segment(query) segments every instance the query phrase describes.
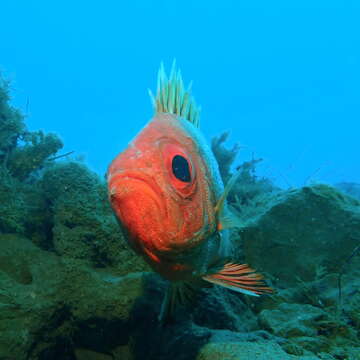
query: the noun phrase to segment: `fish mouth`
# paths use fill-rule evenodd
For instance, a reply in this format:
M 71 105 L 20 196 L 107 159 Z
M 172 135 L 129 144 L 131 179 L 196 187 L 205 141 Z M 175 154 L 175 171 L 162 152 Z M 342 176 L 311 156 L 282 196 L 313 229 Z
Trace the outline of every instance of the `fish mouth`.
M 166 204 L 163 200 L 162 195 L 163 192 L 153 179 L 145 174 L 129 171 L 120 171 L 108 177 L 109 197 L 112 207 L 118 219 L 129 235 L 127 239 L 132 247 L 138 251 L 143 248 L 152 249 L 154 246 L 153 242 L 159 232 L 162 232 L 164 220 L 167 216 Z
M 159 186 L 148 176 L 142 174 L 131 172 L 121 172 L 112 175 L 108 177 L 109 189 L 109 193 L 111 204 L 116 203 L 123 198 L 128 197 L 132 197 L 135 199 L 140 199 L 146 196 L 152 199 L 158 211 L 163 212 L 164 208 L 161 204 L 160 200 L 160 196 L 162 192 Z M 139 201 L 139 206 L 142 207 L 145 205 Z M 140 193 L 141 190 L 142 196 Z
M 116 216 L 126 233 L 126 240 L 134 250 L 152 262 L 167 261 L 173 261 L 174 257 L 188 257 L 187 253 L 197 246 L 213 229 L 208 225 L 202 227 L 193 232 L 187 231 L 187 223 L 183 213 L 183 208 L 179 205 L 179 201 L 158 184 L 152 176 L 132 170 L 121 170 L 108 175 L 109 199 Z M 207 215 L 203 212 L 200 216 L 207 220 Z

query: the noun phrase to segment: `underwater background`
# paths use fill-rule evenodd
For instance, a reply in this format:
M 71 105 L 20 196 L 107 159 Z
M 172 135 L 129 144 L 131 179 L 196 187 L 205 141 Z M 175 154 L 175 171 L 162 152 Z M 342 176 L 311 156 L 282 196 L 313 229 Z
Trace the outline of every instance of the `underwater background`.
M 360 360 L 360 167 L 359 163 L 360 75 L 360 3 L 356 1 L 103 1 L 54 2 L 5 0 L 1 2 L 0 80 L 0 360 L 47 359 L 175 359 L 187 360 L 249 359 Z M 110 162 L 143 127 L 153 114 L 147 88 L 155 90 L 157 73 L 161 60 L 169 71 L 175 57 L 186 83 L 193 79 L 192 93 L 201 107 L 201 128 L 213 150 L 225 184 L 237 166 L 241 174 L 228 199 L 229 205 L 243 225 L 231 235 L 236 248 L 235 258 L 249 264 L 264 274 L 275 294 L 254 298 L 216 287 L 202 290 L 198 300 L 190 309 L 182 309 L 175 323 L 160 327 L 157 319 L 166 283 L 128 248 L 109 205 L 104 175 Z

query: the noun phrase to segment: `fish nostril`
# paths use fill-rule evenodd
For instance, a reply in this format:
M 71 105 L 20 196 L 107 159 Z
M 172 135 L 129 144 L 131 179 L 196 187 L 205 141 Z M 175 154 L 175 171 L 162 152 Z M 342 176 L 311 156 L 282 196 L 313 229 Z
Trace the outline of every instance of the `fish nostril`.
M 114 187 L 110 189 L 109 196 L 112 200 L 113 197 L 115 197 L 116 193 L 117 192 L 115 187 Z

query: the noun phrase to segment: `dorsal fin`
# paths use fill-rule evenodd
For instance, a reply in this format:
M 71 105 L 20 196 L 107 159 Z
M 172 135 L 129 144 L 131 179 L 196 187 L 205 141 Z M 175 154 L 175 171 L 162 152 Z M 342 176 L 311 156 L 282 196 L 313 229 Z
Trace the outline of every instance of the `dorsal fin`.
M 155 111 L 158 112 L 169 113 L 177 115 L 191 122 L 194 126 L 199 127 L 200 123 L 199 114 L 200 116 L 200 107 L 197 106 L 193 97 L 191 94 L 191 82 L 185 90 L 180 70 L 176 68 L 176 62 L 174 59 L 169 78 L 167 76 L 162 62 L 158 74 L 157 91 L 155 97 L 150 89 L 149 92 Z

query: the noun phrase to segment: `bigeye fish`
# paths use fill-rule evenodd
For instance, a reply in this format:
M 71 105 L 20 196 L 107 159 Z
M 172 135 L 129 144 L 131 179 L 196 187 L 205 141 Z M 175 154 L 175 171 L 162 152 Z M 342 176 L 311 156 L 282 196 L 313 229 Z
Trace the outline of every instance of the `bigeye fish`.
M 197 288 L 204 286 L 208 283 L 219 285 L 239 292 L 255 296 L 272 290 L 263 283 L 263 278 L 246 264 L 235 264 L 231 260 L 235 255 L 229 235 L 229 227 L 238 226 L 237 221 L 228 208 L 226 198 L 231 188 L 237 180 L 239 173 L 235 173 L 224 188 L 216 160 L 199 129 L 199 110 L 190 92 L 190 88 L 185 89 L 181 75 L 174 62 L 169 78 L 166 74 L 162 64 L 159 71 L 156 97 L 150 92 L 155 111 L 154 116 L 122 152 L 110 164 L 107 175 L 109 198 L 114 212 L 125 233 L 129 245 L 158 273 L 170 282 L 162 306 L 159 319 L 163 321 L 173 314 L 177 305 L 190 303 Z

